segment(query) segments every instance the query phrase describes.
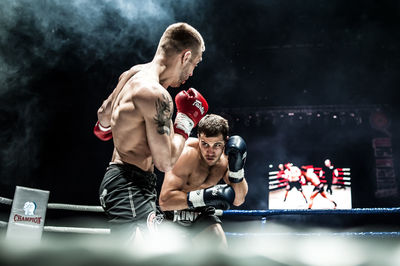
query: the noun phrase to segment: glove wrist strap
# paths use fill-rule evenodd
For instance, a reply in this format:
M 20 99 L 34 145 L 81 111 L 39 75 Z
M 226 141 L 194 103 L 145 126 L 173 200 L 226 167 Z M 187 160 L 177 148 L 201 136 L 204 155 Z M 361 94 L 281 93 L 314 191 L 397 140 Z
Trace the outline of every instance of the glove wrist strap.
M 206 205 L 204 201 L 204 196 L 203 198 L 204 190 L 202 189 L 200 190 L 193 191 L 188 193 L 188 203 L 189 207 L 202 207 Z M 190 206 L 191 205 L 193 206 Z
M 178 128 L 183 131 L 188 135 L 190 135 L 190 133 L 194 126 L 194 123 L 186 114 L 178 112 L 175 119 L 175 127 Z
M 238 183 L 242 181 L 244 177 L 244 168 L 243 168 L 236 172 L 230 171 L 229 172 L 229 178 L 231 182 Z
M 111 126 L 107 127 L 103 127 L 100 123 L 101 122 L 97 122 L 98 124 L 99 129 L 104 132 L 107 132 L 111 130 Z

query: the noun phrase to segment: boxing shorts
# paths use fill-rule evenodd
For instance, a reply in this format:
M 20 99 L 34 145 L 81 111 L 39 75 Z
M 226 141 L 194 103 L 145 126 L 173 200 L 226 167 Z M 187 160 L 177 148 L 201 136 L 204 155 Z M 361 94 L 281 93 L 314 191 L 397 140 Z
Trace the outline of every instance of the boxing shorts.
M 100 202 L 111 223 L 111 231 L 114 224 L 125 224 L 130 223 L 136 225 L 145 230 L 156 230 L 155 226 L 161 222 L 158 215 L 156 204 L 157 193 L 156 192 L 156 184 L 157 176 L 152 172 L 146 172 L 134 165 L 126 164 L 110 164 L 107 169 L 99 189 L 100 198 Z
M 318 191 L 320 193 L 324 192 L 324 184 L 321 182 L 319 185 L 315 186 L 314 187 L 313 191 Z
M 296 181 L 288 181 L 288 185 L 286 186 L 286 190 L 289 191 L 293 188 L 295 187 L 297 190 L 301 192 L 302 190 L 302 186 L 300 182 L 300 180 Z
M 191 231 L 194 235 L 202 231 L 209 226 L 215 224 L 222 224 L 222 223 L 218 216 L 215 215 L 215 208 L 210 206 L 204 206 L 206 207 L 201 207 L 190 209 L 170 211 L 164 211 L 165 219 L 171 221 L 184 227 Z

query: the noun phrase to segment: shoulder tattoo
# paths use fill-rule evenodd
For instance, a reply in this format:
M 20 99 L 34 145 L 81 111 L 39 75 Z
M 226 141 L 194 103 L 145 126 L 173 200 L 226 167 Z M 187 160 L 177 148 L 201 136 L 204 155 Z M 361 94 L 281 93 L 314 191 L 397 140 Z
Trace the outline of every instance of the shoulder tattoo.
M 156 114 L 153 118 L 157 126 L 157 131 L 160 135 L 165 134 L 170 135 L 171 131 L 171 123 L 172 115 L 173 111 L 172 102 L 167 96 L 163 94 L 163 99 L 158 98 L 155 104 L 156 110 Z

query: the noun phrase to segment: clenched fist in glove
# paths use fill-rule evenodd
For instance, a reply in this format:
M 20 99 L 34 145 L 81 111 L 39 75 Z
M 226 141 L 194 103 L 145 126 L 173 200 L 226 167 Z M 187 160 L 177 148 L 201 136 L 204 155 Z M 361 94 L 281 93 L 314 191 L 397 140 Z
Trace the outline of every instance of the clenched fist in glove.
M 196 90 L 193 88 L 191 88 L 186 91 L 182 91 L 176 95 L 175 100 L 177 111 L 176 120 L 175 118 L 174 127 L 175 133 L 183 135 L 187 139 L 189 136 L 191 131 L 197 124 L 206 114 L 208 110 L 208 104 L 204 97 Z

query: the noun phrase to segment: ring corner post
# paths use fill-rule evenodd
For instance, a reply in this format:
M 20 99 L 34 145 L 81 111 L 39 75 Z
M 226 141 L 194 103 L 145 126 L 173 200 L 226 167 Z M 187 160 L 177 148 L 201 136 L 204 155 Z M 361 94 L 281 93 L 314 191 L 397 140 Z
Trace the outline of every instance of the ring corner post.
M 13 201 L 6 234 L 6 240 L 20 244 L 22 243 L 27 244 L 36 244 L 40 242 L 42 236 L 47 208 L 48 201 L 50 192 L 48 191 L 19 186 L 16 186 L 16 188 Z

